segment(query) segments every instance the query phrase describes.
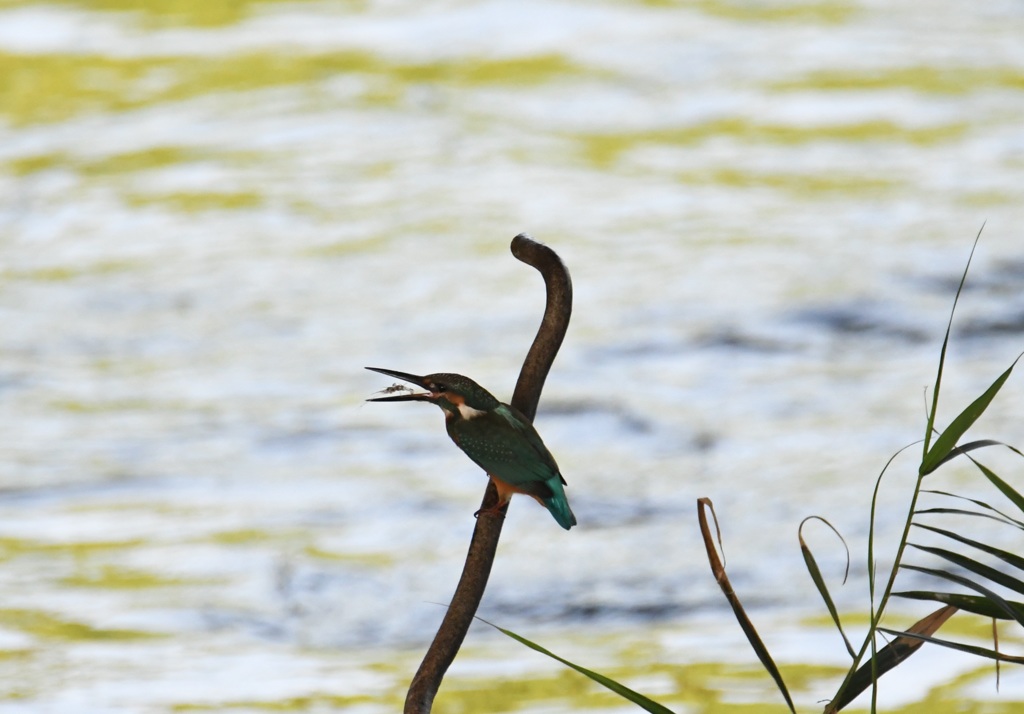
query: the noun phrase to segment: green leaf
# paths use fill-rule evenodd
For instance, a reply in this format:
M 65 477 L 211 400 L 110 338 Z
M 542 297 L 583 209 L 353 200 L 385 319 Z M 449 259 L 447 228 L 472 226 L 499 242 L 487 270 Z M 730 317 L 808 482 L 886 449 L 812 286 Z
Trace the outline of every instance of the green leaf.
M 995 660 L 1001 662 L 1024 664 L 1024 657 L 1008 655 L 989 649 L 931 637 L 926 635 L 911 633 L 905 633 L 885 628 L 879 628 L 879 631 L 894 635 L 905 636 L 971 654 Z
M 1022 511 L 1024 511 L 1024 497 L 992 471 L 980 463 L 972 459 L 975 465 L 981 470 L 988 480 Z
M 960 515 L 979 516 L 988 518 L 1024 529 L 1024 522 L 1013 518 L 1000 510 L 983 501 L 969 498 L 955 494 L 936 490 L 926 490 L 922 489 L 922 493 L 931 493 L 968 501 L 998 515 L 999 517 L 989 514 L 980 513 L 968 510 L 939 508 L 923 509 L 916 511 L 916 513 L 923 514 L 933 513 L 938 514 L 946 513 Z
M 940 602 L 955 606 L 962 610 L 988 618 L 1003 620 L 1013 620 L 998 606 L 994 604 L 985 597 L 965 594 L 928 591 L 905 591 L 903 592 L 894 592 L 892 595 L 908 599 Z M 1024 617 L 1024 603 L 1015 601 L 1005 601 L 1008 606 L 1020 617 Z
M 968 538 L 951 531 L 922 524 L 915 523 L 913 526 L 942 535 L 980 550 L 996 557 L 1011 565 L 1019 570 L 1024 570 L 1024 558 L 1013 553 Z
M 851 658 L 855 658 L 856 654 L 844 631 L 836 608 L 814 557 L 802 534 L 802 530 L 807 521 L 812 519 L 819 520 L 830 528 L 839 538 L 846 551 L 846 567 L 843 580 L 844 584 L 848 576 L 850 563 L 850 554 L 846 542 L 832 524 L 825 519 L 817 516 L 811 516 L 803 520 L 798 529 L 798 538 L 806 567 L 828 610 L 833 621 L 842 637 Z
M 900 568 L 920 572 L 951 581 L 969 588 L 984 595 L 987 600 L 1007 615 L 1007 619 L 1012 619 L 1024 625 L 1024 618 L 1021 613 L 1017 611 L 1003 598 L 991 590 L 969 579 L 950 572 L 936 569 L 904 564 Z
M 1021 580 L 966 556 L 949 550 L 909 543 L 910 546 L 922 551 L 942 558 L 990 581 L 1024 595 L 1024 581 Z
M 985 225 L 984 221 L 974 241 L 954 298 L 943 341 L 941 346 L 936 378 L 931 406 L 928 411 L 924 442 L 924 455 L 923 460 L 927 458 L 931 436 L 934 430 L 935 419 L 937 415 L 939 396 L 941 388 L 947 350 L 956 309 L 959 299 L 962 294 L 971 263 Z
M 1018 528 L 1024 530 L 1024 523 L 998 515 L 987 514 L 963 509 L 941 508 L 930 508 L 915 511 L 915 515 L 940 515 L 944 514 L 970 516 L 987 518 L 1003 524 L 1013 526 Z
M 988 439 L 984 439 L 957 446 L 939 462 L 938 466 L 945 464 L 958 456 L 965 455 L 971 451 L 983 448 L 1002 445 L 1012 449 L 1009 445 L 1003 443 L 996 440 Z
M 543 647 L 511 631 L 500 627 L 484 619 L 477 617 L 477 619 L 493 627 L 514 640 L 563 664 L 586 676 L 627 700 L 654 714 L 675 714 L 671 710 L 622 684 L 606 676 L 583 667 L 567 660 L 555 654 Z
M 945 431 L 941 433 L 923 459 L 919 469 L 919 475 L 924 476 L 934 471 L 954 449 L 958 441 L 984 412 L 1007 380 L 1021 356 L 1018 356 L 1007 370 L 1002 373 L 988 389 L 957 416 Z
M 874 554 L 876 518 L 882 481 L 894 461 L 906 450 L 919 442 L 914 442 L 903 447 L 890 456 L 876 479 L 871 499 L 867 549 L 867 568 L 870 602 L 870 620 L 869 631 L 860 649 L 855 656 L 851 667 L 830 704 L 825 707 L 826 714 L 832 714 L 840 709 L 868 685 L 875 681 L 875 669 L 877 662 L 876 642 L 874 631 L 883 614 L 898 572 L 898 566 L 904 550 L 920 488 L 920 479 L 917 480 L 892 569 L 880 600 L 876 604 L 876 559 Z M 870 646 L 873 655 L 868 664 L 869 681 L 867 685 L 859 680 L 853 681 L 863 674 L 863 668 L 855 669 Z M 860 689 L 850 690 L 851 684 L 855 684 Z

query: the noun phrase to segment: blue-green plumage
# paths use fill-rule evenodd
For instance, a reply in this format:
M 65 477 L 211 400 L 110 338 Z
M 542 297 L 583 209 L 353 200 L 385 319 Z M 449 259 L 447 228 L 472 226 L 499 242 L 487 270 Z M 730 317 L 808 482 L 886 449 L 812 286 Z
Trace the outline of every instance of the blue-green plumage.
M 458 374 L 438 373 L 421 377 L 390 370 L 367 368 L 415 383 L 429 391 L 424 394 L 412 394 L 378 398 L 370 401 L 430 401 L 441 407 L 445 414 L 447 433 L 466 455 L 490 475 L 499 492 L 499 505 L 503 505 L 515 492 L 532 496 L 546 507 L 561 527 L 568 529 L 576 523 L 564 490 L 565 482 L 554 459 L 528 419 L 512 406 L 502 403 L 473 380 Z
M 531 424 L 518 412 L 509 405 L 499 403 L 497 407 L 478 416 L 467 418 L 449 412 L 446 421 L 447 432 L 454 442 L 476 463 L 487 472 L 517 491 L 533 496 L 545 505 L 562 527 L 567 529 L 576 523 L 569 506 L 563 486 L 564 480 L 554 459 Z

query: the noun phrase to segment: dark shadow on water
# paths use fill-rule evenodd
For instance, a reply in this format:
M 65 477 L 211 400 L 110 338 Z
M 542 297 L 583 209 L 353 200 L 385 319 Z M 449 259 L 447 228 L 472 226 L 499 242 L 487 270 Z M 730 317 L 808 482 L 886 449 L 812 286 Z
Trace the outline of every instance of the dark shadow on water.
M 621 406 L 610 403 L 593 400 L 559 400 L 551 399 L 541 404 L 538 411 L 545 417 L 570 417 L 574 418 L 592 416 L 599 416 L 612 417 L 617 423 L 617 431 L 633 434 L 651 434 L 655 429 L 654 424 L 649 420 Z
M 885 305 L 872 303 L 846 303 L 805 308 L 792 313 L 791 322 L 811 328 L 819 335 L 823 332 L 837 338 L 872 338 L 911 344 L 920 344 L 932 339 L 933 335 L 927 331 L 919 328 L 894 315 Z

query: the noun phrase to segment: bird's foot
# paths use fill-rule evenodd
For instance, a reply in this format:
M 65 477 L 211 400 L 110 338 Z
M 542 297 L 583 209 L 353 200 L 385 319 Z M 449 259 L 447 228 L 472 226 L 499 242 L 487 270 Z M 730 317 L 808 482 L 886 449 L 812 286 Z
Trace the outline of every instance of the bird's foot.
M 476 519 L 483 515 L 503 518 L 505 517 L 507 502 L 503 503 L 498 503 L 493 506 L 479 509 L 473 514 Z

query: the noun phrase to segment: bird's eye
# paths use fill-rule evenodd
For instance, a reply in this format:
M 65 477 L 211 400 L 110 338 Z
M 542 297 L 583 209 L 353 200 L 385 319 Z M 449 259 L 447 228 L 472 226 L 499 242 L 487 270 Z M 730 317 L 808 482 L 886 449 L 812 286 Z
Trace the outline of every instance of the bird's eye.
M 435 390 L 442 393 L 446 392 L 447 387 L 445 385 L 441 384 L 435 384 Z

